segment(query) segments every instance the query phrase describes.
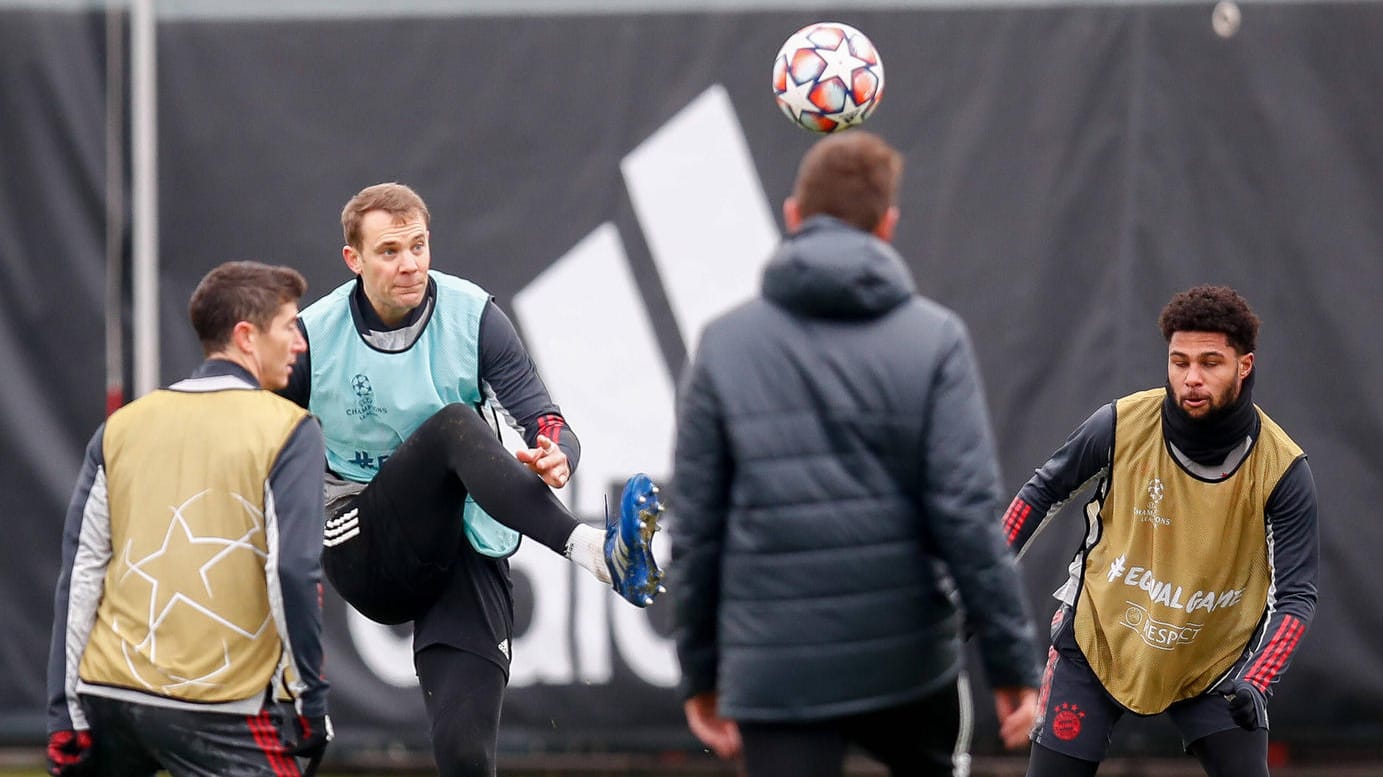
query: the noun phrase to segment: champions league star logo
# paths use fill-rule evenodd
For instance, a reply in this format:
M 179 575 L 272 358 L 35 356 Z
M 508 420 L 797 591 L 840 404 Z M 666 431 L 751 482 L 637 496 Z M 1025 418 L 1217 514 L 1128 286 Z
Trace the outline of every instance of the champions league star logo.
M 1152 523 L 1155 527 L 1161 525 L 1170 525 L 1171 520 L 1160 513 L 1160 505 L 1165 493 L 1165 487 L 1160 478 L 1155 477 L 1150 480 L 1146 490 L 1149 501 L 1147 509 L 1135 509 L 1134 512 L 1142 522 Z
M 347 409 L 346 414 L 351 417 L 372 418 L 384 414 L 387 410 L 375 405 L 373 388 L 367 376 L 363 374 L 356 374 L 351 381 L 352 390 L 356 398 L 356 407 Z

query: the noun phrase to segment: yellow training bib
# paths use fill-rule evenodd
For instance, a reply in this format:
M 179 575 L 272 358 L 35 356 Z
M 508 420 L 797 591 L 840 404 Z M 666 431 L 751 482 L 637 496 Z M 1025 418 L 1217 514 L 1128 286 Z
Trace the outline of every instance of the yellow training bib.
M 1098 526 L 1098 539 L 1086 555 L 1074 626 L 1076 640 L 1096 675 L 1116 701 L 1137 714 L 1157 714 L 1173 703 L 1204 692 L 1240 658 L 1265 612 L 1271 579 L 1271 557 L 1264 508 L 1275 486 L 1302 450 L 1259 409 L 1262 430 L 1246 458 L 1225 479 L 1209 481 L 1187 472 L 1168 450 L 1162 430 L 1161 411 L 1165 390 L 1156 388 L 1117 400 L 1112 469 L 1106 498 L 1087 504 L 1087 520 Z

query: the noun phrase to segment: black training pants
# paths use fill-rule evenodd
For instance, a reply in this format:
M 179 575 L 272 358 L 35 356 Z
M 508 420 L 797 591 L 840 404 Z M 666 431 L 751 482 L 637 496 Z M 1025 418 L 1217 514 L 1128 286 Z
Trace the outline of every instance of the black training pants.
M 507 677 L 504 669 L 497 664 L 475 654 L 444 645 L 432 645 L 416 653 L 415 663 L 431 727 L 431 735 L 434 757 L 441 777 L 494 777 L 499 721 Z
M 1267 762 L 1267 729 L 1260 728 L 1253 731 L 1234 729 L 1214 733 L 1193 742 L 1188 749 L 1198 760 L 1209 777 L 1269 777 Z M 1037 744 L 1033 744 L 1026 777 L 1095 777 L 1100 762 L 1082 760 L 1062 754 Z
M 468 493 L 492 518 L 562 554 L 568 537 L 578 524 L 546 484 L 508 451 L 476 411 L 461 403 L 445 406 L 416 429 L 385 462 L 372 482 L 331 522 L 347 518 L 358 521 L 359 535 L 323 550 L 323 568 L 329 580 L 346 601 L 374 621 L 393 624 L 415 619 L 435 600 L 447 582 L 465 536 L 461 514 Z
M 842 777 L 845 756 L 851 745 L 856 745 L 888 767 L 893 777 L 950 777 L 957 772 L 957 760 L 969 760 L 969 699 L 961 700 L 961 693 L 968 693 L 965 683 L 955 682 L 928 696 L 908 704 L 859 715 L 808 722 L 768 722 L 742 721 L 738 723 L 742 739 L 745 773 L 749 777 Z
M 299 761 L 285 751 L 284 729 L 293 725 L 285 717 L 268 710 L 252 715 L 182 710 L 86 695 L 81 700 L 90 721 L 93 741 L 92 773 L 107 777 L 153 777 L 161 768 L 174 777 L 297 777 L 300 773 Z

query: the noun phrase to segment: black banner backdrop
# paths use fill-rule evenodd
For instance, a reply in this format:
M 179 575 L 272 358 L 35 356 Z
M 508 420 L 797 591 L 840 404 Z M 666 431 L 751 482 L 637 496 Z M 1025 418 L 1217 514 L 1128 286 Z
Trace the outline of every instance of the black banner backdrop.
M 1154 317 L 1171 293 L 1197 282 L 1231 283 L 1245 293 L 1263 318 L 1257 399 L 1310 453 L 1321 496 L 1322 575 L 1317 619 L 1273 706 L 1274 738 L 1300 753 L 1376 750 L 1383 737 L 1383 576 L 1373 557 L 1383 538 L 1375 506 L 1383 502 L 1383 348 L 1374 334 L 1383 318 L 1383 3 L 1249 4 L 1237 35 L 1217 37 L 1206 5 L 863 11 L 841 19 L 869 33 L 885 58 L 888 92 L 870 127 L 904 150 L 907 160 L 898 243 L 927 294 L 958 310 L 973 327 L 1009 484 L 1014 490 L 1079 421 L 1113 396 L 1162 383 L 1164 354 Z M 159 26 L 163 379 L 173 380 L 199 361 L 184 304 L 198 277 L 221 260 L 252 257 L 301 267 L 317 296 L 341 282 L 339 207 L 361 186 L 388 179 L 413 184 L 432 206 L 434 267 L 479 281 L 507 308 L 542 311 L 516 317 L 549 379 L 558 335 L 606 309 L 644 308 L 658 369 L 674 377 L 695 337 L 681 314 L 687 287 L 658 257 L 677 212 L 698 220 L 707 268 L 762 261 L 762 239 L 706 218 L 706 192 L 672 179 L 657 196 L 640 185 L 639 171 L 681 170 L 679 158 L 726 160 L 741 143 L 750 166 L 727 165 L 727 189 L 757 193 L 771 220 L 812 137 L 778 115 L 767 86 L 772 56 L 786 35 L 816 17 L 789 13 L 164 22 Z M 103 38 L 96 15 L 0 10 L 0 260 L 5 270 L 0 351 L 7 375 L 0 499 L 11 540 L 1 551 L 0 615 L 10 625 L 0 643 L 0 730 L 9 741 L 37 742 L 42 735 L 43 673 L 61 519 L 82 447 L 103 410 L 101 172 Z M 502 742 L 509 751 L 689 747 L 673 690 L 665 609 L 630 614 L 540 551 L 526 549 L 514 566 L 520 621 Z M 333 598 L 327 612 L 334 715 L 344 745 L 421 747 L 426 728 L 403 634 L 358 623 Z M 1067 510 L 1022 562 L 1039 622 L 1082 530 L 1077 510 Z M 623 339 L 583 344 L 598 357 L 564 383 L 615 394 L 630 378 Z M 1116 752 L 1175 752 L 1171 727 L 1134 721 L 1116 739 Z M 592 468 L 603 452 L 590 442 L 603 425 L 572 416 Z M 980 703 L 979 753 L 995 750 L 987 703 Z M 580 259 L 622 259 L 633 295 L 601 264 Z M 651 142 L 684 125 L 694 130 L 681 145 Z M 573 260 L 554 293 L 537 282 Z M 668 436 L 669 429 L 632 428 L 627 436 Z
M 0 644 L 0 737 L 37 741 L 43 733 L 44 677 L 62 518 L 85 445 L 104 412 L 103 314 L 104 284 L 104 33 L 100 16 L 0 11 L 0 286 L 0 351 L 5 397 L 0 406 L 0 522 L 7 540 L 0 543 L 0 617 L 6 625 Z

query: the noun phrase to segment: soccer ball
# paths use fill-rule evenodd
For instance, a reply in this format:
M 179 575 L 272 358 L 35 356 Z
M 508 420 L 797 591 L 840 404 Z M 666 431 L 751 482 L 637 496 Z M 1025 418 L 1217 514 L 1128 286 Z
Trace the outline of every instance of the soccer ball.
M 878 53 L 870 40 L 857 29 L 839 22 L 819 22 L 807 26 L 790 36 L 778 52 L 773 69 L 773 88 L 777 103 L 787 117 L 797 125 L 816 132 L 829 133 L 859 125 L 873 112 L 882 97 L 884 84 L 884 69 Z

